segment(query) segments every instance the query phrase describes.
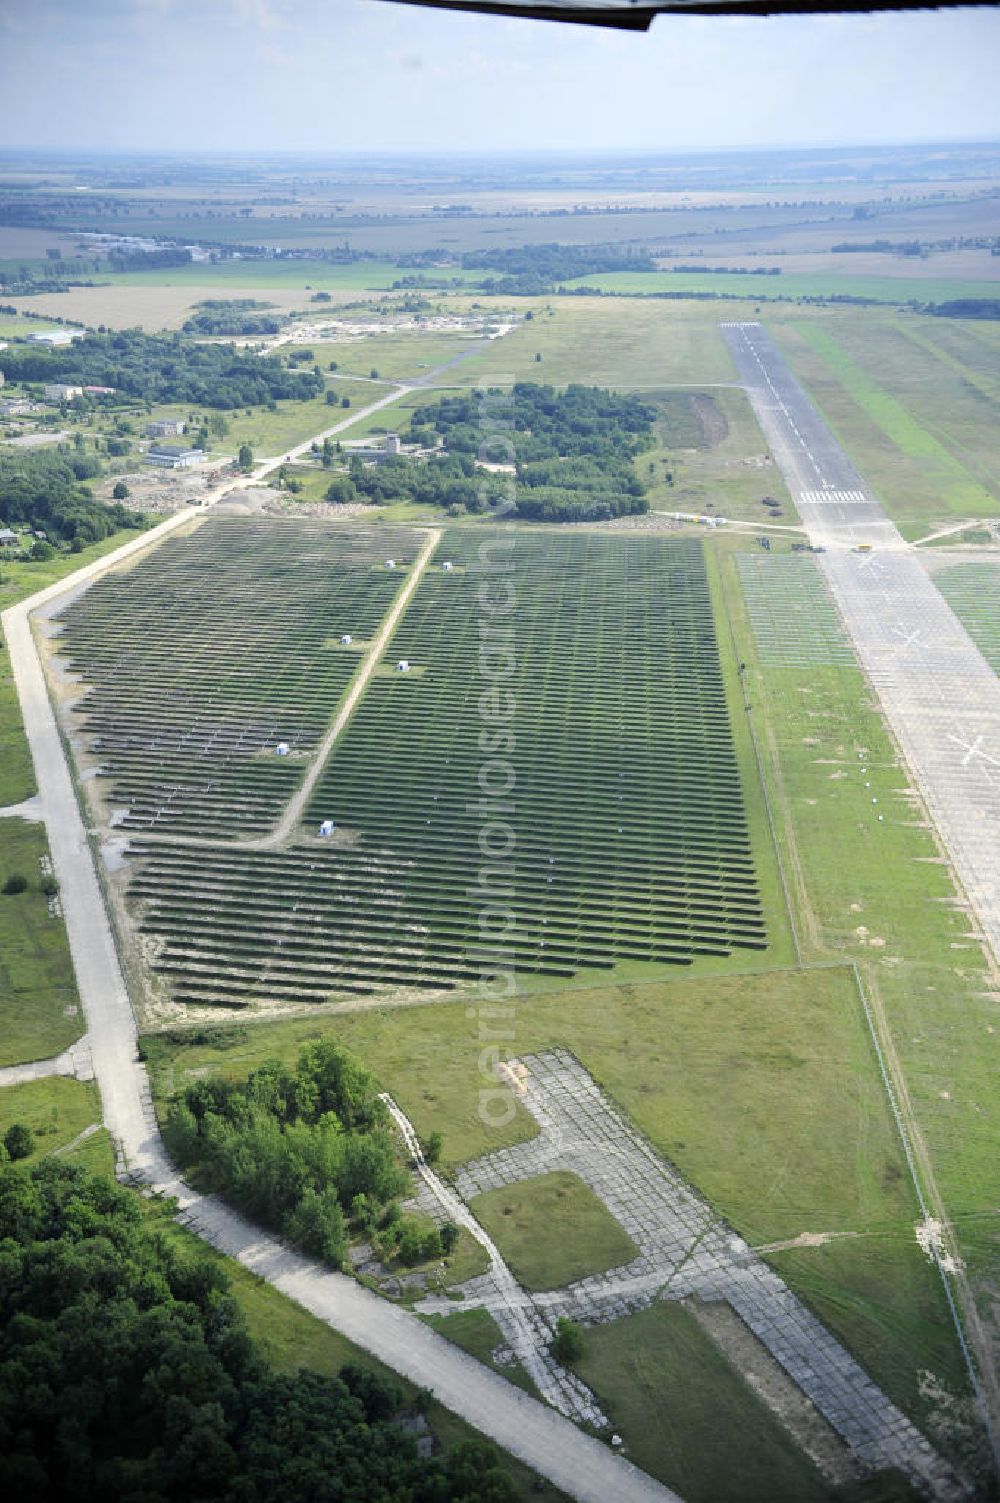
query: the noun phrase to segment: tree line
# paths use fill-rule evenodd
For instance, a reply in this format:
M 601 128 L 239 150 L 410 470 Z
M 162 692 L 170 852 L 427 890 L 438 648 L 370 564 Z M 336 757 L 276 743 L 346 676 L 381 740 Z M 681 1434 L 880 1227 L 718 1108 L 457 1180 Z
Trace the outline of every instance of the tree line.
M 492 1448 L 480 1441 L 460 1443 L 447 1457 L 422 1459 L 397 1419 L 404 1400 L 398 1384 L 351 1363 L 336 1376 L 274 1370 L 250 1336 L 220 1264 L 184 1253 L 145 1217 L 136 1194 L 66 1161 L 48 1157 L 29 1169 L 0 1161 L 0 1496 L 44 1503 L 317 1503 L 516 1503 L 517 1491 Z
M 621 271 L 655 271 L 657 263 L 644 251 L 630 252 L 614 245 L 572 245 L 553 242 L 464 252 L 457 257 L 441 249 L 400 254 L 396 264 L 418 268 L 439 268 L 449 265 L 492 273 L 470 285 L 493 295 L 537 296 L 551 293 L 562 283 L 582 276 Z

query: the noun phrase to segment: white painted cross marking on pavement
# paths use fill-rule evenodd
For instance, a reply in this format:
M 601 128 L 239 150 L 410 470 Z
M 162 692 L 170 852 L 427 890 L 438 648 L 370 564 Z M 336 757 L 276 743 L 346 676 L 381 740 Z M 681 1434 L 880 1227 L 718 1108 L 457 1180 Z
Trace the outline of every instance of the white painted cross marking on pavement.
M 968 766 L 973 759 L 978 757 L 993 766 L 1000 768 L 1000 760 L 981 750 L 980 745 L 984 738 L 982 734 L 978 735 L 973 742 L 969 743 L 954 735 L 949 732 L 948 739 L 955 744 L 963 748 L 966 754 L 962 759 L 961 766 Z

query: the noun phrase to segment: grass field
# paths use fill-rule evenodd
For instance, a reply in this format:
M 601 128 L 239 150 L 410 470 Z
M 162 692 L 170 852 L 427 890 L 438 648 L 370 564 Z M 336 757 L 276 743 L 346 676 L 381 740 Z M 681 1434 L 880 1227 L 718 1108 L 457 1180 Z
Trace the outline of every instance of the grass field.
M 455 369 L 454 379 L 461 384 L 477 383 L 485 377 L 514 376 L 517 380 L 545 382 L 558 385 L 576 382 L 629 389 L 658 388 L 673 384 L 696 388 L 713 383 L 734 381 L 735 373 L 716 326 L 720 318 L 753 317 L 751 302 L 740 312 L 735 304 L 672 303 L 608 298 L 523 301 L 534 317 Z M 482 299 L 481 307 L 494 306 L 489 299 Z
M 0 807 L 18 803 L 35 793 L 35 782 L 30 753 L 25 735 L 19 703 L 11 672 L 6 644 L 0 642 Z
M 481 1194 L 470 1201 L 470 1209 L 491 1236 L 520 1283 L 530 1290 L 559 1289 L 581 1278 L 626 1264 L 637 1254 L 635 1244 L 594 1193 L 576 1175 L 560 1170 Z
M 40 860 L 49 854 L 43 826 L 7 817 L 0 822 L 0 886 L 15 872 L 26 877 L 29 889 L 19 894 L 0 894 L 0 1065 L 20 1063 L 57 1055 L 84 1032 L 65 927 L 62 918 L 49 913 L 47 897 L 39 890 Z
M 31 1164 L 49 1154 L 58 1153 L 82 1162 L 93 1171 L 113 1174 L 114 1158 L 109 1139 L 103 1128 L 79 1141 L 85 1130 L 100 1124 L 100 1104 L 96 1086 L 65 1077 L 51 1077 L 0 1089 L 0 1138 L 15 1121 L 30 1126 L 35 1136 L 35 1152 L 24 1162 Z
M 325 370 L 330 360 L 336 360 L 339 368 L 331 374 L 331 382 L 336 385 L 342 373 L 369 376 L 372 369 L 376 369 L 383 380 L 410 380 L 425 376 L 431 370 L 453 360 L 479 341 L 477 336 L 471 333 L 396 332 L 386 331 L 372 333 L 360 339 L 338 340 L 311 340 L 308 347 L 314 352 L 317 361 Z
M 52 329 L 58 326 L 56 321 L 42 318 L 31 318 L 5 313 L 0 313 L 0 339 L 22 337 Z
M 304 401 L 279 401 L 273 413 L 264 407 L 223 412 L 228 432 L 223 436 L 211 435 L 212 458 L 233 457 L 243 443 L 249 444 L 257 461 L 280 456 L 290 448 L 351 417 L 351 408 L 362 408 L 382 396 L 390 388 L 367 381 L 354 381 L 338 372 L 329 374 L 327 389 L 333 391 L 338 399 L 335 405 L 327 404 L 324 396 Z M 179 403 L 156 405 L 148 415 L 144 410 L 133 421 L 139 433 L 143 432 L 147 421 L 173 419 L 184 421 L 190 433 L 218 414 Z M 349 397 L 351 407 L 343 410 L 339 399 Z
M 340 406 L 340 399 L 348 396 L 352 408 L 360 408 L 376 400 L 386 392 L 387 388 L 342 377 L 339 371 L 330 376 L 327 387 L 337 395 L 337 405 L 328 405 L 323 397 L 305 401 L 281 401 L 273 413 L 264 408 L 225 414 L 229 429 L 224 438 L 213 441 L 220 453 L 233 455 L 244 442 L 250 444 L 256 460 L 280 456 L 288 449 L 349 418 L 352 413 Z
M 345 440 L 352 440 L 391 431 L 405 432 L 413 412 L 420 407 L 439 400 L 443 392 L 452 388 L 436 386 L 404 392 L 396 401 L 375 413 L 352 424 L 341 436 Z M 378 393 L 379 388 L 368 387 L 369 391 Z M 332 382 L 336 383 L 338 373 L 334 373 Z
M 947 392 L 942 381 L 935 379 L 933 401 L 938 417 L 927 411 L 922 420 L 913 415 L 913 405 L 928 406 L 926 392 L 917 397 L 915 387 L 906 387 L 907 405 L 884 386 L 850 356 L 842 344 L 820 326 L 803 324 L 800 331 L 834 374 L 852 400 L 860 406 L 894 448 L 923 473 L 925 486 L 940 496 L 939 507 L 956 515 L 994 515 L 1000 502 L 997 494 L 986 489 L 968 469 L 968 451 L 945 443 L 926 425 L 932 421 L 938 426 L 947 407 Z M 978 398 L 980 420 L 992 418 L 995 423 L 998 408 L 991 409 L 985 398 Z M 897 484 L 888 495 L 894 512 L 900 510 L 904 503 Z M 983 421 L 971 425 L 981 433 Z M 905 504 L 912 506 L 912 497 L 907 493 Z M 884 350 L 884 337 L 877 348 Z M 953 448 L 964 455 L 960 460 Z M 916 363 L 911 350 L 911 366 Z
M 840 1503 L 915 1503 L 914 1494 L 902 1483 L 883 1477 L 864 1487 L 833 1488 L 803 1454 L 775 1416 L 723 1356 L 687 1310 L 677 1305 L 658 1304 L 625 1319 L 586 1330 L 585 1353 L 573 1368 L 595 1393 L 624 1442 L 629 1458 L 693 1503 Z
M 767 459 L 767 447 L 744 392 L 734 388 L 717 387 L 700 393 L 644 391 L 643 398 L 662 410 L 664 405 L 695 404 L 694 410 L 703 416 L 695 431 L 687 434 L 662 417 L 655 426 L 656 447 L 636 460 L 638 473 L 648 484 L 647 496 L 651 509 L 713 515 L 751 522 L 772 521 L 771 511 L 761 503 L 766 495 L 782 502 L 774 517 L 785 525 L 796 525 L 799 516 L 778 468 Z

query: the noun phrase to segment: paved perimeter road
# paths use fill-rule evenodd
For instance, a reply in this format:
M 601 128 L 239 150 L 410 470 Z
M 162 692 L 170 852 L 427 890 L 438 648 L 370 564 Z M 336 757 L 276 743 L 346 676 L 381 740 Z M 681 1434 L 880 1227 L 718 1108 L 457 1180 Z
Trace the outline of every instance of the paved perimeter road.
M 1000 962 L 1000 682 L 925 570 L 918 555 L 899 534 L 759 323 L 722 324 L 724 336 L 772 451 L 792 491 L 809 536 L 828 550 L 818 560 L 836 599 L 860 661 L 871 682 L 966 895 L 995 964 Z M 992 1367 L 990 1342 L 980 1326 L 975 1303 L 963 1288 L 965 1315 L 979 1354 L 979 1368 L 994 1439 L 1000 1434 L 1000 1379 Z M 905 1082 L 896 1068 L 903 1115 L 910 1127 L 934 1214 L 943 1214 L 931 1164 L 905 1099 Z M 853 551 L 859 542 L 871 544 L 873 551 L 861 555 Z
M 681 1503 L 677 1496 L 554 1411 L 525 1394 L 432 1331 L 418 1319 L 345 1276 L 331 1272 L 297 1254 L 214 1199 L 197 1195 L 178 1178 L 164 1150 L 151 1101 L 148 1080 L 137 1051 L 137 1031 L 85 829 L 29 626 L 29 611 L 143 548 L 189 519 L 186 511 L 59 584 L 5 611 L 2 619 L 34 766 L 84 1012 L 95 1077 L 101 1093 L 104 1121 L 115 1142 L 121 1171 L 178 1199 L 184 1220 L 203 1238 L 268 1281 L 299 1304 L 418 1385 L 429 1389 L 445 1406 L 581 1503 Z

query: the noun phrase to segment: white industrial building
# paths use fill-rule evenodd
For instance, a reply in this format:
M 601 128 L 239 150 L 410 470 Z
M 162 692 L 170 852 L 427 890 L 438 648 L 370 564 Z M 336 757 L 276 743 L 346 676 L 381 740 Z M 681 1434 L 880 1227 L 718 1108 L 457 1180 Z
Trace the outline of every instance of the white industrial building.
M 203 461 L 205 457 L 203 450 L 174 445 L 154 443 L 150 445 L 145 456 L 145 462 L 162 468 L 175 469 L 195 466 Z
M 83 397 L 83 387 L 64 383 L 53 383 L 44 386 L 44 397 L 46 401 L 59 402 L 70 401 L 77 397 Z
M 146 436 L 152 438 L 165 438 L 182 435 L 187 429 L 184 421 L 177 419 L 163 419 L 149 422 L 145 429 Z

